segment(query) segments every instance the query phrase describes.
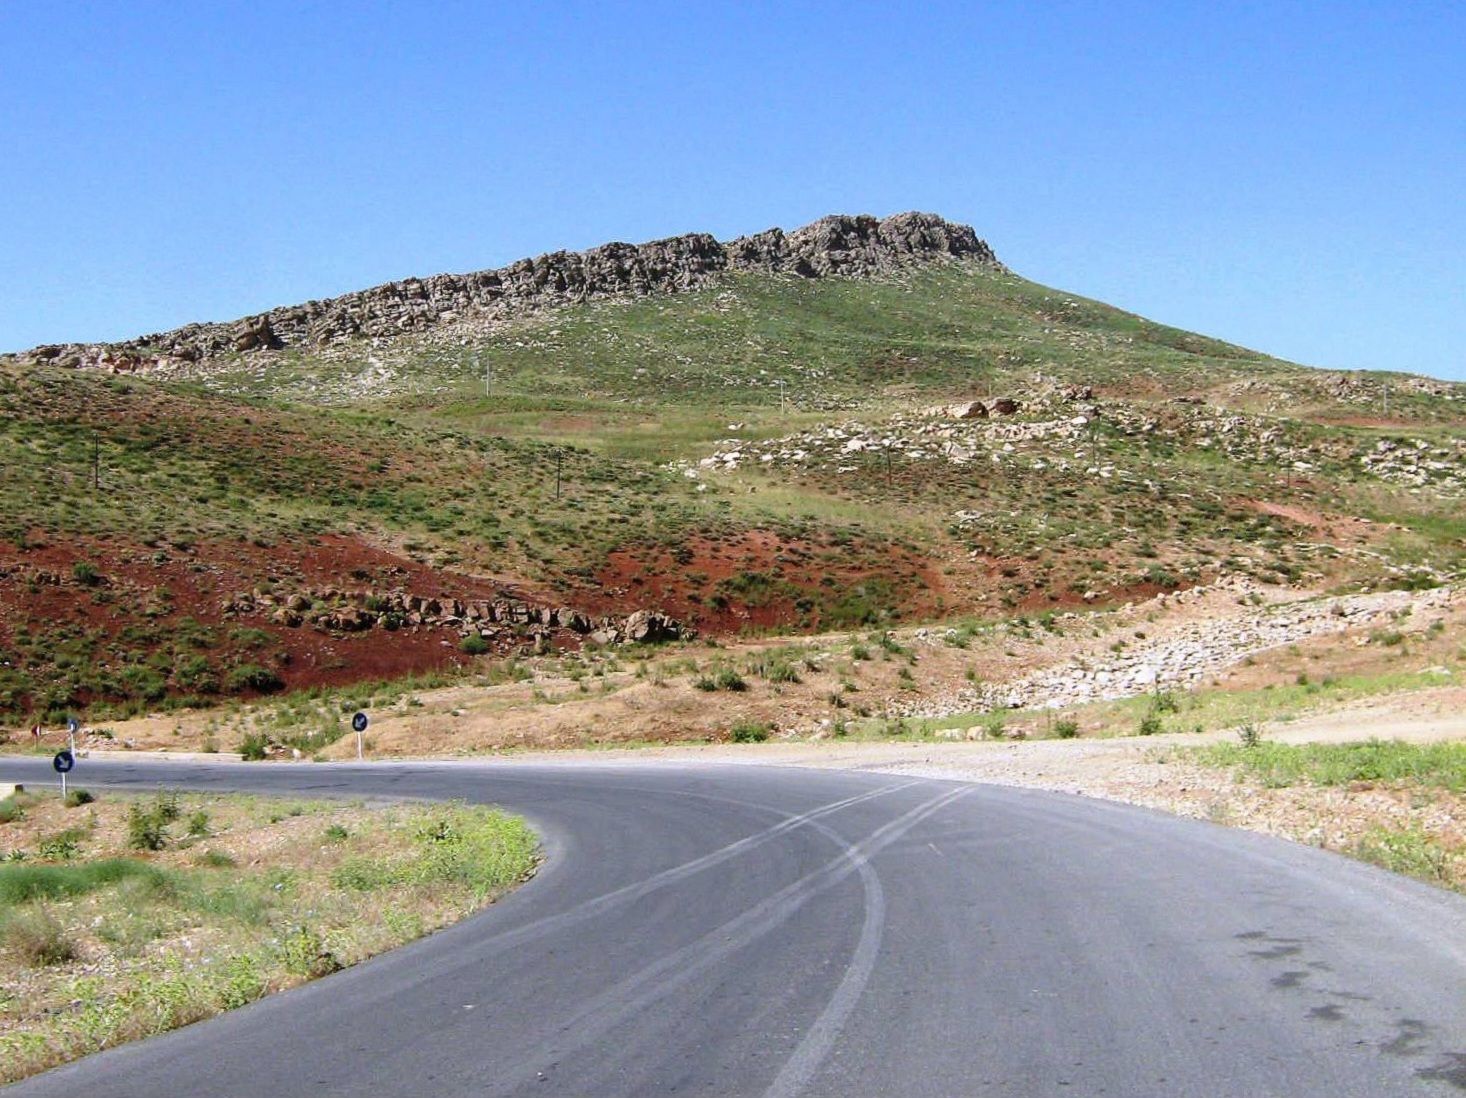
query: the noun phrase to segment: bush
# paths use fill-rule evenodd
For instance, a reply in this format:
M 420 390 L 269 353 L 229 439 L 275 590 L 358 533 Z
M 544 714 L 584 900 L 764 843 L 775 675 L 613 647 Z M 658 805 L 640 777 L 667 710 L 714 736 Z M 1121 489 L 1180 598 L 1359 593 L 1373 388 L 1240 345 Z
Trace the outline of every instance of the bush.
M 1163 733 L 1164 729 L 1161 717 L 1155 711 L 1145 715 L 1141 720 L 1138 727 L 1138 735 L 1147 736 Z
M 101 576 L 95 565 L 85 561 L 77 561 L 73 564 L 72 571 L 73 578 L 80 584 L 84 586 L 95 586 L 100 582 Z
M 341 842 L 349 838 L 349 831 L 343 826 L 336 823 L 331 823 L 325 830 L 325 839 L 329 842 Z
M 208 835 L 210 831 L 209 813 L 201 809 L 191 814 L 187 829 L 190 836 L 201 837 Z
M 754 743 L 767 741 L 772 728 L 766 723 L 745 721 L 734 725 L 730 731 L 730 737 L 734 743 Z
M 314 930 L 302 925 L 283 938 L 279 948 L 281 959 L 286 969 L 293 974 L 306 977 L 319 977 L 338 971 L 344 966 L 326 947 L 322 939 Z
M 13 796 L 0 800 L 0 823 L 11 823 L 23 819 L 25 815 L 24 806 Z
M 1076 738 L 1079 734 L 1079 726 L 1077 722 L 1071 719 L 1063 719 L 1056 722 L 1053 727 L 1055 737 L 1063 739 Z
M 76 948 L 54 916 L 43 909 L 16 913 L 6 920 L 4 926 L 4 939 L 7 945 L 29 964 L 39 967 L 66 963 L 76 958 Z
M 459 646 L 461 651 L 467 655 L 476 656 L 486 654 L 490 649 L 489 641 L 480 634 L 476 633 L 471 633 L 462 639 Z
M 737 671 L 731 668 L 722 668 L 716 674 L 714 680 L 716 688 L 733 692 L 740 692 L 745 690 L 747 685 L 745 681 Z
M 257 664 L 242 664 L 230 670 L 226 680 L 226 687 L 231 692 L 252 691 L 267 693 L 281 689 L 284 684 L 278 674 L 272 670 Z
M 167 842 L 167 823 L 155 809 L 146 809 L 135 803 L 129 808 L 128 825 L 129 845 L 132 849 L 154 851 L 163 849 Z
M 1180 709 L 1179 702 L 1173 693 L 1167 691 L 1154 693 L 1152 700 L 1152 710 L 1156 713 L 1177 713 Z
M 238 749 L 243 761 L 259 761 L 266 758 L 268 742 L 263 733 L 250 733 L 244 738 Z
M 73 808 L 95 802 L 95 796 L 87 790 L 79 788 L 71 788 L 64 799 L 65 806 Z

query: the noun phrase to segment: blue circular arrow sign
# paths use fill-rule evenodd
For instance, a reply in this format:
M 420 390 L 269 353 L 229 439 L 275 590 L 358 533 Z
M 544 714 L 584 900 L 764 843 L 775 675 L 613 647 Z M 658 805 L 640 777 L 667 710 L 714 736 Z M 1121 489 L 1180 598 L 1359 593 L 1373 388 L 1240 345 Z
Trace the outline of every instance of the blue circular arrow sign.
M 80 729 L 80 722 L 75 718 L 73 717 L 68 719 L 68 732 L 74 736 Z
M 75 764 L 75 758 L 69 750 L 62 750 L 55 755 L 53 759 L 53 768 L 57 773 L 64 774 L 72 770 Z
M 363 732 L 367 729 L 369 722 L 367 715 L 362 712 L 357 712 L 352 719 L 352 728 L 359 733 Z

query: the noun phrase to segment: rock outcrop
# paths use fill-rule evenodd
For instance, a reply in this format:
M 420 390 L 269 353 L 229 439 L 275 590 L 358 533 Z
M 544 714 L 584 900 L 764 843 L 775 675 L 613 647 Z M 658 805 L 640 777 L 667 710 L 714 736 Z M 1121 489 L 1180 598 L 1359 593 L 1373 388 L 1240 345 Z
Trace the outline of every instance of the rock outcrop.
M 951 223 L 935 215 L 912 212 L 879 219 L 869 216 L 831 215 L 788 234 L 777 228 L 722 244 L 709 234 L 690 234 L 638 245 L 611 243 L 583 252 L 555 252 L 492 271 L 407 279 L 335 298 L 279 308 L 230 323 L 200 323 L 119 343 L 45 345 L 10 358 L 26 362 L 130 372 L 289 349 L 316 350 L 355 339 L 389 337 L 466 319 L 512 317 L 515 313 L 602 298 L 683 292 L 704 286 L 725 272 L 764 272 L 814 278 L 834 276 L 871 277 L 930 262 L 961 260 L 999 268 L 994 252 L 968 226 Z

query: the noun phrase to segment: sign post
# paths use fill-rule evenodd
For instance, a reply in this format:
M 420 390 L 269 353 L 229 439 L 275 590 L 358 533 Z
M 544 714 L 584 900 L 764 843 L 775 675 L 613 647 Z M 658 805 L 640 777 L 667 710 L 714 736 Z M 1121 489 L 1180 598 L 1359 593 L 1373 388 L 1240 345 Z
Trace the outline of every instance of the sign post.
M 358 761 L 364 758 L 364 748 L 363 735 L 369 724 L 369 719 L 365 713 L 358 711 L 352 718 L 352 727 L 357 735 Z
M 75 736 L 80 728 L 79 721 L 74 717 L 70 717 L 67 722 L 68 734 L 68 750 L 74 757 L 75 751 Z
M 62 750 L 53 757 L 53 768 L 60 776 L 62 797 L 65 798 L 67 793 L 67 774 L 74 767 L 75 761 L 74 754 L 69 750 Z

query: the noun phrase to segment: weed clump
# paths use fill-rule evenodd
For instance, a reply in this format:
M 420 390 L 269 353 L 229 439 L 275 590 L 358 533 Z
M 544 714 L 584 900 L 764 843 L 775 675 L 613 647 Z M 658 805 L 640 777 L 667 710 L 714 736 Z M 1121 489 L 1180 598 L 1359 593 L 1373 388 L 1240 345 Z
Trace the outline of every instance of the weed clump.
M 40 908 L 12 914 L 5 920 L 3 937 L 6 945 L 27 963 L 35 967 L 43 967 L 68 963 L 77 957 L 76 944 L 68 937 L 59 921 L 48 911 Z
M 130 806 L 128 817 L 128 843 L 133 850 L 156 851 L 163 849 L 169 840 L 167 829 L 168 825 L 178 819 L 180 813 L 177 794 L 159 794 L 151 806 L 145 807 L 139 803 Z

